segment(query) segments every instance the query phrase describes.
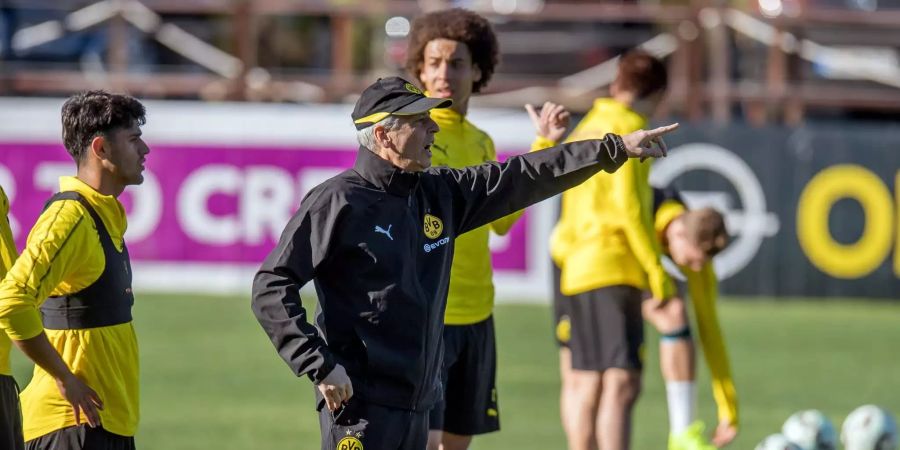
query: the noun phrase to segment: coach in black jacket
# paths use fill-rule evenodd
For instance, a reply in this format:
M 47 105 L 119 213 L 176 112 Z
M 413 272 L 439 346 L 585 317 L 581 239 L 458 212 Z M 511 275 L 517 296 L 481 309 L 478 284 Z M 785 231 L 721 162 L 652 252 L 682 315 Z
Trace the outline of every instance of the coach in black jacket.
M 660 136 L 676 126 L 561 145 L 547 150 L 510 158 L 506 163 L 489 163 L 464 169 L 430 168 L 430 146 L 439 127 L 428 116 L 429 109 L 449 107 L 450 100 L 429 98 L 407 81 L 395 77 L 378 80 L 364 91 L 352 114 L 362 144 L 354 167 L 311 189 L 286 227 L 276 248 L 268 255 L 254 279 L 252 310 L 278 351 L 296 375 L 308 375 L 317 386 L 323 450 L 363 450 L 425 449 L 428 428 L 427 413 L 439 396 L 443 317 L 456 236 L 575 186 L 601 170 L 613 172 L 630 157 L 657 157 L 666 154 Z M 299 288 L 313 280 L 320 300 L 314 326 L 309 324 L 299 297 Z

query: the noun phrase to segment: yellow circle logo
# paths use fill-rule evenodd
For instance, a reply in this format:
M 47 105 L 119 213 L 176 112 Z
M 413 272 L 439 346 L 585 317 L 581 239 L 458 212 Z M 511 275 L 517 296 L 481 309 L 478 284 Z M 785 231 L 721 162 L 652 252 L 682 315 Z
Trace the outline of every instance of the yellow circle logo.
M 443 233 L 444 229 L 443 223 L 438 217 L 428 214 L 426 214 L 424 218 L 424 231 L 425 235 L 429 238 L 434 239 L 438 238 Z
M 571 338 L 571 324 L 570 320 L 568 316 L 562 316 L 556 327 L 556 335 L 558 340 L 562 343 L 568 343 Z
M 352 436 L 348 436 L 340 440 L 337 445 L 336 450 L 363 450 L 363 446 L 361 442 L 357 438 Z
M 423 95 L 424 95 L 422 91 L 415 86 L 410 83 L 405 83 L 404 88 L 408 91 L 414 94 Z

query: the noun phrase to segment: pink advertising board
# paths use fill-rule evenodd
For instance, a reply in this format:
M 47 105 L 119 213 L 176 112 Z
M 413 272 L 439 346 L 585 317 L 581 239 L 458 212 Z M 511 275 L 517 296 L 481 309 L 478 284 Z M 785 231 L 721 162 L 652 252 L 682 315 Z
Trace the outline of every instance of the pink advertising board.
M 262 261 L 277 241 L 282 229 L 307 191 L 326 178 L 353 165 L 358 149 L 303 147 L 294 148 L 202 146 L 198 145 L 155 145 L 147 157 L 146 184 L 129 188 L 121 198 L 129 214 L 129 230 L 126 237 L 134 261 L 256 264 Z M 61 144 L 0 142 L 0 170 L 7 173 L 1 180 L 11 199 L 11 216 L 15 224 L 17 246 L 22 247 L 28 230 L 39 214 L 45 201 L 58 187 L 58 176 L 73 173 L 74 165 Z M 527 269 L 525 249 L 527 218 L 522 218 L 492 254 L 496 270 L 523 271 Z
M 283 228 L 309 189 L 352 165 L 358 152 L 348 105 L 300 105 L 175 102 L 147 102 L 148 120 L 143 133 L 152 150 L 148 157 L 144 184 L 128 188 L 120 198 L 128 213 L 127 240 L 135 267 L 135 289 L 141 292 L 189 292 L 231 294 L 249 292 L 253 274 L 278 239 Z M 62 99 L 0 99 L 0 182 L 12 201 L 10 219 L 17 245 L 21 248 L 45 201 L 58 189 L 59 176 L 75 174 L 74 163 L 61 145 L 59 114 Z M 530 208 L 506 237 L 491 237 L 497 299 L 546 301 L 550 285 L 546 244 L 553 221 L 553 204 L 546 202 Z M 483 110 L 473 114 L 473 121 L 492 136 L 501 155 L 521 153 L 528 150 L 532 134 L 520 131 L 531 124 L 524 113 L 501 110 Z

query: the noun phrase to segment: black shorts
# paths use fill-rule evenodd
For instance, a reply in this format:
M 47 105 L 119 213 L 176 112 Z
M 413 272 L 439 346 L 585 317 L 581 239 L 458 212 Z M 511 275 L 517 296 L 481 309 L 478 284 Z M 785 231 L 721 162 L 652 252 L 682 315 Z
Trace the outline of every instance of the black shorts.
M 60 429 L 37 438 L 26 442 L 26 450 L 135 450 L 134 436 L 122 436 L 108 432 L 101 427 L 91 428 L 87 424 Z
M 561 271 L 559 267 L 551 260 L 552 276 L 552 282 L 553 300 L 552 302 L 554 331 L 555 341 L 559 347 L 567 348 L 571 339 L 571 320 L 570 316 L 571 310 L 571 297 L 562 294 L 560 285 Z
M 322 450 L 355 450 L 372 449 L 395 450 L 421 450 L 426 447 L 428 434 L 428 411 L 417 412 L 409 410 L 393 408 L 369 403 L 358 397 L 353 397 L 344 407 L 333 413 L 323 406 L 319 411 Z
M 24 450 L 24 443 L 18 387 L 13 377 L 8 375 L 0 375 L 0 449 L 19 450 Z
M 570 334 L 567 345 L 572 355 L 572 368 L 578 370 L 603 371 L 610 368 L 642 370 L 641 353 L 644 339 L 642 311 L 641 312 L 642 291 L 632 286 L 618 285 L 600 288 L 571 296 L 561 300 L 559 308 L 568 318 L 570 325 Z M 557 323 L 563 323 L 563 319 L 559 319 Z
M 499 430 L 499 412 L 495 380 L 496 376 L 496 352 L 494 327 L 492 317 L 483 321 L 469 325 L 446 325 L 443 333 L 444 349 L 442 380 L 444 391 L 441 399 L 431 411 L 429 419 L 429 428 L 467 436 L 482 434 Z

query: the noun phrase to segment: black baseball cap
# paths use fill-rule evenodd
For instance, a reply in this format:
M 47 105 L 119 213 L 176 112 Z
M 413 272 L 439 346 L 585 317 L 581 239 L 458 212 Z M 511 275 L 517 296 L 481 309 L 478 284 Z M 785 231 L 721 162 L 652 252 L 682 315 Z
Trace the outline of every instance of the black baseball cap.
M 357 102 L 351 116 L 358 131 L 378 122 L 390 115 L 413 115 L 423 113 L 435 108 L 447 108 L 452 104 L 452 100 L 438 98 L 426 97 L 421 90 L 411 83 L 399 77 L 390 77 L 379 79 L 364 90 Z

